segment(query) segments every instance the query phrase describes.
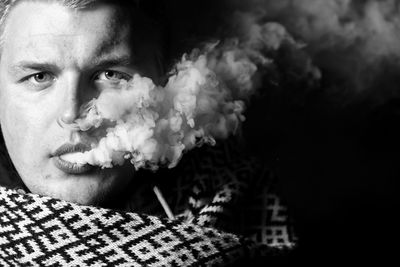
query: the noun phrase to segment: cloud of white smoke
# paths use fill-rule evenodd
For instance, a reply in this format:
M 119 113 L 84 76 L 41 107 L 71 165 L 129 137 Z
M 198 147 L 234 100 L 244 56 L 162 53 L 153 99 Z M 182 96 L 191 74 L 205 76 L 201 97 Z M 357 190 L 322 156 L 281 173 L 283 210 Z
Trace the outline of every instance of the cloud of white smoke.
M 306 49 L 312 58 L 314 63 L 321 69 L 324 77 L 325 92 L 329 95 L 335 94 L 340 102 L 350 102 L 368 98 L 371 105 L 379 105 L 394 97 L 399 97 L 398 82 L 396 77 L 399 70 L 400 50 L 400 2 L 395 0 L 252 0 L 248 1 L 233 1 L 234 9 L 245 10 L 257 18 L 281 23 L 298 39 L 303 41 L 307 45 Z
M 64 155 L 64 159 L 79 164 L 87 164 L 108 168 L 122 164 L 129 159 L 136 169 L 145 168 L 156 169 L 161 166 L 175 167 L 184 152 L 204 144 L 214 144 L 216 139 L 223 139 L 236 132 L 244 119 L 245 100 L 254 93 L 259 84 L 260 76 L 275 63 L 265 55 L 277 50 L 284 44 L 296 48 L 300 47 L 279 23 L 268 23 L 259 26 L 250 19 L 243 26 L 250 30 L 250 34 L 211 44 L 200 50 L 195 50 L 189 55 L 184 55 L 171 72 L 169 79 L 165 86 L 156 86 L 151 79 L 136 75 L 129 81 L 122 81 L 114 84 L 104 83 L 100 95 L 82 107 L 80 118 L 76 120 L 74 127 L 78 130 L 92 136 L 93 141 L 91 151 Z

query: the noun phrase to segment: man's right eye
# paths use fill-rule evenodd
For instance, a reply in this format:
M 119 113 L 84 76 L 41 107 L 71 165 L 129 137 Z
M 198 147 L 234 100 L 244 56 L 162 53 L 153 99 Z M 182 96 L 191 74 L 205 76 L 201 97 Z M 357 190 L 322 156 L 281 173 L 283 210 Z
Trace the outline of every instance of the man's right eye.
M 41 85 L 54 81 L 54 76 L 48 73 L 42 72 L 41 73 L 37 73 L 33 75 L 28 78 L 29 81 L 35 84 L 39 84 Z

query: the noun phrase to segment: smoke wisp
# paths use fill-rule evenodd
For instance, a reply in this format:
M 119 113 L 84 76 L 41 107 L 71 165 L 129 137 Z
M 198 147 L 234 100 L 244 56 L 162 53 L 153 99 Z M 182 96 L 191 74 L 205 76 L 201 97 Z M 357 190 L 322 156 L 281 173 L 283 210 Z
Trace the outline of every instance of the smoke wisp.
M 88 164 L 105 168 L 121 165 L 128 159 L 136 169 L 145 168 L 155 170 L 160 166 L 175 167 L 184 152 L 205 144 L 214 144 L 216 139 L 223 139 L 236 132 L 244 120 L 245 101 L 252 95 L 259 85 L 261 77 L 273 66 L 274 61 L 266 56 L 269 52 L 277 51 L 283 44 L 298 49 L 302 46 L 295 42 L 282 25 L 275 23 L 268 23 L 261 25 L 248 21 L 248 26 L 252 34 L 238 38 L 231 38 L 221 42 L 209 43 L 202 49 L 196 49 L 189 55 L 185 55 L 174 67 L 165 86 L 156 86 L 151 79 L 136 75 L 129 81 L 108 82 L 101 85 L 100 95 L 82 107 L 80 117 L 73 126 L 76 130 L 87 133 L 92 139 L 92 149 L 88 151 L 64 155 L 64 159 L 78 164 Z
M 248 1 L 235 1 L 233 9 L 244 10 L 260 19 L 279 22 L 285 26 L 291 34 L 306 44 L 306 49 L 316 66 L 321 69 L 323 77 L 324 92 L 338 103 L 349 103 L 365 100 L 374 106 L 383 104 L 394 97 L 399 97 L 399 90 L 397 90 L 400 53 L 400 3 L 395 0 L 252 0 Z

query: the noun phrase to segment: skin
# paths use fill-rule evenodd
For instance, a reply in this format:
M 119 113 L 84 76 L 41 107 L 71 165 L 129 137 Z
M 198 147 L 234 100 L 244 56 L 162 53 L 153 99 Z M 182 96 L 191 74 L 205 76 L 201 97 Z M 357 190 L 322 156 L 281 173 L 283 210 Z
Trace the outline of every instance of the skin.
M 78 174 L 66 173 L 55 166 L 52 154 L 57 148 L 66 143 L 89 142 L 83 133 L 74 131 L 57 123 L 59 117 L 68 124 L 74 121 L 79 115 L 79 107 L 99 94 L 98 81 L 107 82 L 114 79 L 125 79 L 137 72 L 155 79 L 157 71 L 149 60 L 154 55 L 145 55 L 141 52 L 135 53 L 135 45 L 132 41 L 135 30 L 135 26 L 123 26 L 116 20 L 118 8 L 108 5 L 99 5 L 83 10 L 73 10 L 56 3 L 34 2 L 25 1 L 19 4 L 12 10 L 6 24 L 0 64 L 0 122 L 7 148 L 14 164 L 24 183 L 31 192 L 81 204 L 94 205 L 104 203 L 127 186 L 132 177 L 133 171 L 132 167 L 128 166 L 104 170 L 97 169 L 88 173 Z

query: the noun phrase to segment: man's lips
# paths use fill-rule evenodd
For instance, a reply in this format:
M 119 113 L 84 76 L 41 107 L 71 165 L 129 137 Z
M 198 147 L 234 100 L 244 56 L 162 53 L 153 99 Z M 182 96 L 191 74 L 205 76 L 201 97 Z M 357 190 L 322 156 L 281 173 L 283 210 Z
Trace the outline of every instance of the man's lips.
M 52 154 L 53 157 L 58 157 L 64 154 L 72 153 L 77 152 L 84 152 L 89 150 L 92 148 L 88 145 L 83 143 L 79 143 L 75 144 L 66 143 L 61 146 L 53 153 Z
M 71 153 L 84 152 L 90 150 L 90 146 L 82 143 L 72 144 L 66 143 L 68 144 L 64 144 L 52 153 L 52 156 L 55 166 L 64 172 L 71 174 L 79 174 L 87 172 L 93 169 L 94 167 L 88 164 L 83 165 L 67 161 L 61 158 L 62 155 Z

